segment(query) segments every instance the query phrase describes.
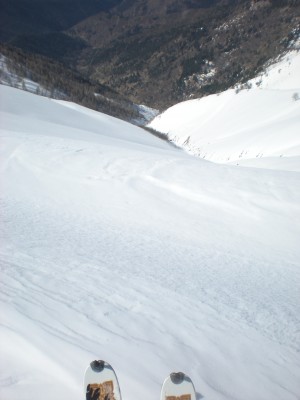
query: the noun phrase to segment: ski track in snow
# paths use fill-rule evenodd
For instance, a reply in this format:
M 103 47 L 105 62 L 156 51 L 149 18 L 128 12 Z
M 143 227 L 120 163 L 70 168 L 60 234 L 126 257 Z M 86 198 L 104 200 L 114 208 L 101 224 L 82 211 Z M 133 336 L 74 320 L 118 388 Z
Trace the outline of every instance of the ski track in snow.
M 7 101 L 1 114 L 1 187 L 0 208 L 2 227 L 0 256 L 1 278 L 0 284 L 2 363 L 0 370 L 0 397 L 4 399 L 49 399 L 83 398 L 82 377 L 86 365 L 95 358 L 105 359 L 113 365 L 118 375 L 124 400 L 158 398 L 163 379 L 173 370 L 183 370 L 194 380 L 199 399 L 298 399 L 300 391 L 300 350 L 299 255 L 300 176 L 299 172 L 262 170 L 213 164 L 190 156 L 130 125 L 72 104 L 44 99 L 9 88 L 0 88 Z

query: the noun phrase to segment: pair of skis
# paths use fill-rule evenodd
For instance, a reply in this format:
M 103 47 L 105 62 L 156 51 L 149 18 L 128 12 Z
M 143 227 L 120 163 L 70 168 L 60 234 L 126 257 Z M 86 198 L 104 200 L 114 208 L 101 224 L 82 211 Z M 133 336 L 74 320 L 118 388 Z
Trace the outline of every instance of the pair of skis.
M 86 400 L 121 400 L 121 394 L 117 376 L 111 365 L 104 361 L 100 360 L 92 361 L 86 370 L 84 381 L 84 387 L 86 394 Z M 162 387 L 160 400 L 196 400 L 196 395 L 194 386 L 190 378 L 182 372 L 175 373 L 171 373 L 165 380 Z

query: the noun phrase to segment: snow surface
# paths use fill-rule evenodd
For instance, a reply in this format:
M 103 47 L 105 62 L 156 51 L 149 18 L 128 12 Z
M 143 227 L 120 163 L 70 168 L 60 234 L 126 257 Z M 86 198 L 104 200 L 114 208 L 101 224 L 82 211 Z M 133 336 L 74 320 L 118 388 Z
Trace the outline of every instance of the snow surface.
M 82 384 L 84 370 L 91 359 L 104 359 L 112 364 L 118 375 L 124 400 L 159 398 L 162 381 L 172 371 L 184 371 L 193 379 L 199 399 L 226 400 L 297 400 L 300 393 L 300 305 L 299 298 L 300 172 L 246 168 L 215 164 L 190 155 L 130 124 L 67 102 L 52 100 L 0 85 L 1 187 L 0 198 L 1 228 L 0 269 L 1 344 L 0 399 L 47 400 L 84 399 Z M 292 157 L 295 145 L 291 133 L 287 150 Z M 292 124 L 282 116 L 282 125 L 287 124 L 287 133 Z M 245 101 L 246 92 L 232 97 Z M 290 106 L 287 112 L 292 116 L 295 110 Z M 237 123 L 230 118 L 228 125 Z
M 195 100 L 180 103 L 168 109 L 153 120 L 148 126 L 167 135 L 169 139 L 193 154 L 215 162 L 266 168 L 300 171 L 300 53 L 294 50 L 288 53 L 279 61 L 268 68 L 263 76 L 257 77 L 248 83 L 253 86 L 251 90 L 245 90 L 231 89 L 222 93 Z

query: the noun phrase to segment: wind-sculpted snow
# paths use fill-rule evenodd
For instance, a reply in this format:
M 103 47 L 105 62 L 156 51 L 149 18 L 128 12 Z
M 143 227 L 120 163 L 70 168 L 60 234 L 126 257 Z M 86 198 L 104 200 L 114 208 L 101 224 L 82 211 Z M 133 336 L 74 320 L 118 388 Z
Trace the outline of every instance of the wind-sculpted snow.
M 148 126 L 153 129 L 167 135 L 169 139 L 192 154 L 214 162 L 262 168 L 296 171 L 300 171 L 300 73 L 300 52 L 292 51 L 281 60 L 267 69 L 264 74 L 259 76 L 241 87 L 203 98 L 184 102 L 175 105 L 156 117 Z
M 6 87 L 1 87 L 1 211 L 2 229 L 0 256 L 1 274 L 0 289 L 1 315 L 0 335 L 1 344 L 0 399 L 48 400 L 83 399 L 82 380 L 85 367 L 92 359 L 106 359 L 113 365 L 119 377 L 124 400 L 158 398 L 163 379 L 172 371 L 184 370 L 194 380 L 199 399 L 267 399 L 296 400 L 300 392 L 299 328 L 300 320 L 299 287 L 299 255 L 300 176 L 299 172 L 263 170 L 220 165 L 192 157 L 132 125 L 69 103 L 54 101 Z

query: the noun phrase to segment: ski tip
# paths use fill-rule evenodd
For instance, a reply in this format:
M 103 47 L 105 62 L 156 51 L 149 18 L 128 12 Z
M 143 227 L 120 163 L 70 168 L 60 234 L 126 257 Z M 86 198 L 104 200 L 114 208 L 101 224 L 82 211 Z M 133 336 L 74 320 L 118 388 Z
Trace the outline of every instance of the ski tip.
M 185 378 L 185 374 L 182 372 L 174 372 L 170 374 L 171 381 L 175 384 L 179 384 L 182 383 Z
M 95 360 L 90 363 L 90 365 L 91 369 L 96 372 L 100 372 L 104 369 L 105 365 L 105 361 L 101 360 Z

